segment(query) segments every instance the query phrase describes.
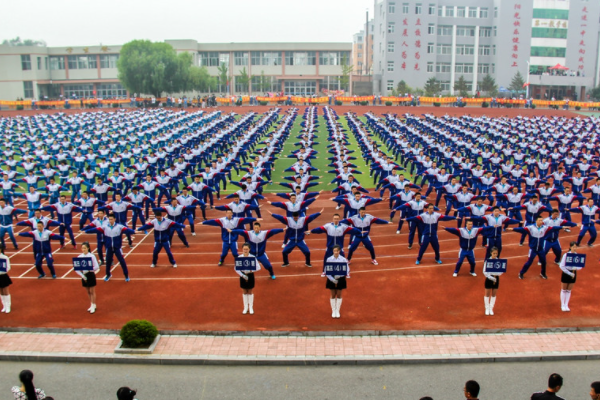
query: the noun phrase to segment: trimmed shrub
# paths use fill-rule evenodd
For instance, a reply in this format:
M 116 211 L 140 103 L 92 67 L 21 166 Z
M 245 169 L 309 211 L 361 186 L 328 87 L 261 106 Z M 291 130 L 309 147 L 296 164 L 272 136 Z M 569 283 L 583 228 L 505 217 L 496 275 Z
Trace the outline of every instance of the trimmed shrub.
M 489 107 L 489 103 L 487 102 L 482 102 L 482 108 L 487 108 Z
M 360 105 L 365 106 L 366 106 L 368 105 L 368 101 L 362 101 L 361 100 Z
M 441 107 L 441 103 L 439 102 L 434 102 L 433 105 L 435 107 Z
M 531 104 L 530 108 L 531 106 L 531 109 L 536 109 L 536 105 L 535 104 Z
M 579 111 L 580 109 L 581 111 L 581 106 L 575 106 L 575 110 Z
M 117 103 L 112 103 L 112 107 L 114 108 L 118 108 L 119 106 L 119 104 Z
M 149 347 L 158 335 L 158 330 L 153 324 L 145 320 L 131 320 L 123 326 L 120 332 L 120 337 L 122 341 L 122 347 L 127 348 L 145 348 Z
M 338 100 L 336 100 L 335 103 L 335 105 L 340 106 L 344 103 L 343 102 Z
M 390 101 L 386 101 L 385 104 L 387 106 L 392 106 L 393 103 Z
M 260 100 L 259 105 L 263 106 L 267 106 L 268 104 L 268 102 L 266 101 L 261 101 Z
M 22 105 L 17 105 L 16 108 L 16 110 L 24 110 L 24 106 Z

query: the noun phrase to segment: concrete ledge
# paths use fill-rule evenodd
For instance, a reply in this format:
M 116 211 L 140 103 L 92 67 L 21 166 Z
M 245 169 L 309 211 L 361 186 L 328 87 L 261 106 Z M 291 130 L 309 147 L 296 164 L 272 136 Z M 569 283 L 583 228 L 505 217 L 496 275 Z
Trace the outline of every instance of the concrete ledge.
M 115 354 L 152 354 L 158 343 L 162 335 L 158 334 L 148 348 L 126 348 L 122 347 L 123 341 L 122 343 L 122 339 L 117 346 L 114 351 Z
M 414 356 L 403 357 L 399 356 L 325 357 L 229 357 L 203 356 L 180 356 L 132 355 L 112 354 L 82 355 L 74 353 L 40 354 L 19 352 L 11 353 L 5 352 L 0 354 L 0 361 L 39 362 L 69 362 L 92 363 L 135 364 L 160 365 L 268 365 L 291 366 L 344 365 L 375 365 L 388 364 L 477 363 L 508 362 L 524 362 L 582 360 L 600 360 L 600 352 L 593 354 L 567 353 L 561 354 L 546 354 L 542 353 L 528 354 L 512 354 L 493 356 L 474 355 L 470 356 L 430 356 L 426 357 Z

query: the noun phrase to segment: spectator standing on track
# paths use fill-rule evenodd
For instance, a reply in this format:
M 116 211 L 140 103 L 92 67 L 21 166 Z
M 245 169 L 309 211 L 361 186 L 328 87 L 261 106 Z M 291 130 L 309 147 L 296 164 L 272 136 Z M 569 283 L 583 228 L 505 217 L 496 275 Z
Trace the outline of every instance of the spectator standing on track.
M 548 387 L 546 391 L 542 392 L 537 392 L 531 395 L 531 400 L 548 400 L 552 399 L 554 400 L 563 398 L 555 394 L 560 391 L 563 385 L 563 380 L 562 376 L 556 373 L 550 375 L 548 382 Z
M 253 290 L 255 286 L 255 280 L 254 273 L 261 269 L 260 264 L 257 259 L 253 254 L 250 254 L 250 247 L 251 247 L 249 243 L 245 243 L 242 247 L 242 257 L 249 258 L 253 258 L 256 264 L 256 270 L 237 270 L 236 268 L 236 272 L 240 277 L 240 286 L 243 292 L 243 299 L 244 307 L 243 314 L 254 314 L 253 306 L 254 302 L 254 297 Z
M 95 256 L 91 253 L 90 249 L 90 245 L 87 241 L 82 244 L 82 254 L 79 255 L 78 258 L 88 258 L 92 260 L 93 270 L 91 271 L 87 271 L 84 273 L 80 271 L 75 272 L 82 278 L 82 285 L 87 291 L 91 304 L 87 311 L 93 314 L 96 310 L 96 295 L 95 291 L 96 283 L 96 273 L 100 268 L 97 260 Z

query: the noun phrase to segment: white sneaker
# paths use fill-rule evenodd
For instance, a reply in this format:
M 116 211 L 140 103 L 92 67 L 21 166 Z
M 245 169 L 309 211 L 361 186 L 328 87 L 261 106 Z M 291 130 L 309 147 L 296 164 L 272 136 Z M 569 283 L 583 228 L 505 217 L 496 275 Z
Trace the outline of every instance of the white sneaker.
M 564 311 L 569 312 L 570 312 L 570 310 L 567 305 L 566 307 L 565 305 L 564 310 Z M 8 309 L 7 310 L 9 311 L 6 311 L 7 313 L 11 311 Z
M 492 316 L 494 315 L 493 308 L 490 307 L 489 311 L 489 315 Z
M 177 268 L 177 264 L 173 264 L 173 268 Z
M 92 307 L 90 310 L 90 313 L 93 314 L 95 313 L 96 309 L 96 307 Z
M 486 316 L 490 315 L 490 309 L 488 308 L 485 309 L 485 314 Z
M 561 305 L 561 311 L 565 312 L 566 311 L 564 305 Z
M 370 262 L 374 265 L 378 265 L 378 262 L 374 259 Z
M 93 306 L 92 304 L 88 309 L 87 311 L 90 312 L 92 310 Z
M 6 309 L 6 306 L 4 306 L 0 312 L 4 313 Z
M 475 277 L 478 275 L 474 272 L 470 272 L 470 275 Z
M 8 308 L 7 306 L 4 312 L 8 314 L 9 313 L 11 312 L 11 309 L 9 305 Z M 567 311 L 571 311 L 569 310 L 567 309 Z
M 251 306 L 249 306 L 249 314 L 253 315 L 254 313 L 253 307 Z
M 191 233 L 192 236 L 196 236 L 196 233 L 194 232 Z
M 155 268 L 157 266 L 155 264 L 151 264 L 151 268 Z
M 337 313 L 336 312 L 334 309 L 332 312 L 332 318 L 336 318 Z
M 341 316 L 339 310 L 336 310 L 336 317 L 334 318 L 340 318 Z
M 245 307 L 242 313 L 245 314 L 249 313 L 248 312 L 248 306 L 245 306 Z
M 286 246 L 285 242 L 284 245 L 283 243 L 281 247 L 283 248 L 287 247 Z
M 400 230 L 398 230 L 397 229 L 396 234 L 400 234 Z
M 339 210 L 341 208 L 338 204 L 338 206 L 336 206 L 336 210 Z
M 458 275 L 458 273 L 453 273 L 453 277 L 457 277 Z

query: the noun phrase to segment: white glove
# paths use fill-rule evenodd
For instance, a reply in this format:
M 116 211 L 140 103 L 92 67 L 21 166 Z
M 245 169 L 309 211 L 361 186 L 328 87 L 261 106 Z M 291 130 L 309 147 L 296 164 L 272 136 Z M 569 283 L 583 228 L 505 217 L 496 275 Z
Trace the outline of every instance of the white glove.
M 246 281 L 248 281 L 249 277 L 247 275 L 243 275 L 243 279 Z
M 333 281 L 334 284 L 337 284 L 338 282 L 337 278 L 336 280 L 335 278 Z

